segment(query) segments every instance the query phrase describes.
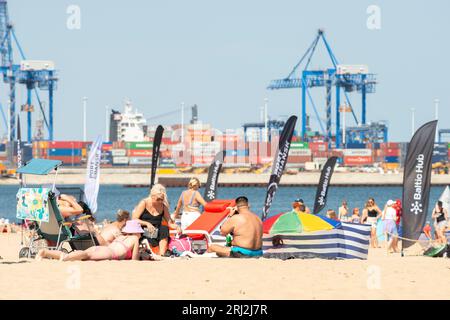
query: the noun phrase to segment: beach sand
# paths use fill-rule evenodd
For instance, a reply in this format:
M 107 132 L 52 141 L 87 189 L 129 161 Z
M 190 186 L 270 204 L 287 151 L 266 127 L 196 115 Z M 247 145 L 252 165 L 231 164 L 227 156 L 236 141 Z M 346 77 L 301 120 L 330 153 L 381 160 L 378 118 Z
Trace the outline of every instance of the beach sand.
M 20 247 L 20 234 L 0 234 L 0 254 L 3 258 L 0 262 L 0 299 L 186 299 L 190 300 L 201 299 L 450 299 L 450 288 L 446 279 L 450 278 L 450 259 L 419 256 L 402 257 L 398 254 L 388 255 L 384 249 L 370 249 L 368 260 L 345 260 L 301 259 L 283 261 L 272 259 L 176 258 L 163 261 L 113 261 L 91 262 L 62 262 L 49 260 L 41 261 L 18 259 L 18 254 Z

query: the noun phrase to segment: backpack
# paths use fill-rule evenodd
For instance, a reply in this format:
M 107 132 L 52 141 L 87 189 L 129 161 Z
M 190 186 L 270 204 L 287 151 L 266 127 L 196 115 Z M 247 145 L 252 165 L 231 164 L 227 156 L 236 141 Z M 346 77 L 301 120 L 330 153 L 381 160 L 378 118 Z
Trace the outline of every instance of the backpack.
M 179 255 L 186 251 L 193 252 L 192 247 L 192 239 L 186 236 L 183 236 L 178 238 L 172 237 L 170 239 L 169 246 L 169 250 L 176 255 L 178 254 Z

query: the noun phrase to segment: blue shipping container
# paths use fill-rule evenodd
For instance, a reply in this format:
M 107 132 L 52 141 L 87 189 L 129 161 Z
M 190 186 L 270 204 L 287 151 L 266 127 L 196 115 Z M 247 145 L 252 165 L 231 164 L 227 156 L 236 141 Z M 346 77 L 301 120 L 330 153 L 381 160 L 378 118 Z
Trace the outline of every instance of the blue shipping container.
M 445 156 L 437 155 L 438 156 L 433 155 L 432 158 L 432 163 L 443 162 L 444 162 L 444 163 L 448 161 L 448 157 L 446 154 Z
M 388 156 L 386 157 L 385 158 L 385 162 L 388 163 L 399 163 L 399 157 L 397 156 Z
M 365 149 L 366 147 L 366 145 L 362 143 L 347 143 L 346 146 L 347 149 Z
M 225 150 L 226 157 L 227 156 L 235 156 L 242 157 L 249 156 L 249 150 L 247 149 L 241 149 L 239 150 Z
M 48 149 L 48 155 L 51 156 L 81 156 L 82 154 L 82 150 L 80 149 Z

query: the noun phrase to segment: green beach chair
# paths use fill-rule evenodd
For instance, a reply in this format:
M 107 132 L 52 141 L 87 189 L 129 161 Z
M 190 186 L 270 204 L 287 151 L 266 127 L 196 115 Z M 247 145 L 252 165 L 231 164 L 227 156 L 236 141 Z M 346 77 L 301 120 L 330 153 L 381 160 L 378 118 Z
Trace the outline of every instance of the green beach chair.
M 21 248 L 19 254 L 19 258 L 27 257 L 28 258 L 34 257 L 40 249 L 44 248 L 69 252 L 68 248 L 62 248 L 66 242 L 71 250 L 84 250 L 94 245 L 98 245 L 98 241 L 91 232 L 83 234 L 75 234 L 71 231 L 73 225 L 84 221 L 91 217 L 88 215 L 82 215 L 71 221 L 65 221 L 59 210 L 55 193 L 55 183 L 53 183 L 52 190 L 45 194 L 48 189 L 36 188 L 31 188 L 31 190 L 45 195 L 47 199 L 45 203 L 48 208 L 48 217 L 46 211 L 45 219 L 32 217 L 28 220 L 34 220 L 35 227 L 31 232 L 28 244 Z M 57 171 L 62 162 L 58 161 L 41 159 L 33 159 L 17 171 L 20 174 L 48 175 L 53 170 Z M 33 192 L 27 192 L 29 195 Z

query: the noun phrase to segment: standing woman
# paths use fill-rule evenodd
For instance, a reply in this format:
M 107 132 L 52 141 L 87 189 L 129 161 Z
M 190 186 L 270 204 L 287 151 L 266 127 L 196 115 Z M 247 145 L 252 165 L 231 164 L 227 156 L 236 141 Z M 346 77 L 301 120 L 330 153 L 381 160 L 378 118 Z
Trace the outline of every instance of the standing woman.
M 366 203 L 365 208 L 363 211 L 362 220 L 362 222 L 366 222 L 364 223 L 371 225 L 371 244 L 372 248 L 378 248 L 377 229 L 377 225 L 378 219 L 381 215 L 382 213 L 380 209 L 376 204 L 374 199 L 373 198 L 369 198 L 368 202 Z
M 447 209 L 443 208 L 443 203 L 442 201 L 438 201 L 432 213 L 432 219 L 435 219 L 435 225 L 434 223 L 435 230 L 437 237 L 438 242 L 442 244 L 446 244 L 447 243 L 447 239 L 445 233 L 447 225 L 448 215 Z
M 155 184 L 151 190 L 149 197 L 146 198 L 140 201 L 133 211 L 132 215 L 132 219 L 138 221 L 148 232 L 143 235 L 149 242 L 152 247 L 159 246 L 159 255 L 164 255 L 167 250 L 169 234 L 169 227 L 176 229 L 179 234 L 181 232 L 180 228 L 174 222 L 171 218 L 169 212 L 169 205 L 166 192 L 165 187 L 160 184 Z M 168 226 L 162 224 L 163 217 L 167 221 Z
M 206 202 L 198 190 L 200 187 L 200 183 L 199 179 L 194 177 L 195 178 L 190 179 L 187 190 L 183 191 L 179 198 L 175 212 L 173 214 L 173 218 L 174 220 L 179 217 L 180 210 L 182 211 L 181 220 L 181 226 L 182 230 L 186 229 L 189 225 L 193 223 L 201 214 L 200 205 L 205 206 Z

